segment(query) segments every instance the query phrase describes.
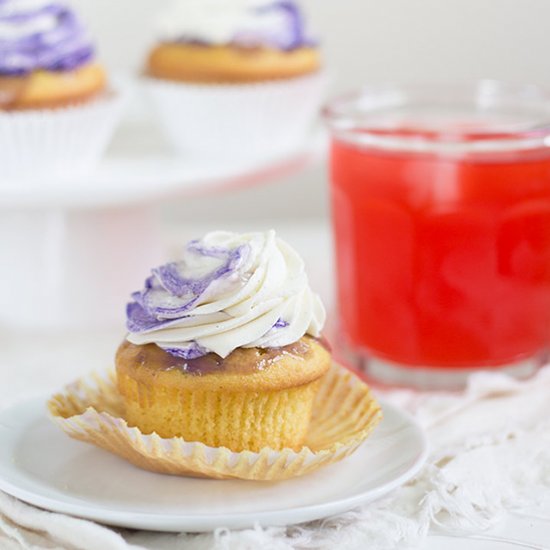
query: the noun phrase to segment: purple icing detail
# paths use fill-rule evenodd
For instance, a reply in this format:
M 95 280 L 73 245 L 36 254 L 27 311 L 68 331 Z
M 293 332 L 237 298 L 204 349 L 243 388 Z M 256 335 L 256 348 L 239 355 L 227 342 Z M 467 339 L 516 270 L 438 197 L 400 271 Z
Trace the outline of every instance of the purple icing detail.
M 306 35 L 306 29 L 305 20 L 299 7 L 294 1 L 288 0 L 272 1 L 256 8 L 251 8 L 260 19 L 262 15 L 270 15 L 274 12 L 278 12 L 283 16 L 280 28 L 271 32 L 261 28 L 242 28 L 236 30 L 231 43 L 240 47 L 257 47 L 266 46 L 275 48 L 285 51 L 290 51 L 302 47 L 315 46 L 316 42 Z M 209 46 L 208 42 L 199 36 L 189 35 L 179 36 L 178 42 L 195 45 Z
M 190 294 L 200 294 L 203 285 L 203 281 L 199 279 L 188 279 L 181 277 L 178 271 L 178 265 L 175 263 L 170 263 L 154 269 L 152 271 L 166 291 L 180 298 Z
M 193 341 L 189 347 L 185 348 L 163 348 L 163 350 L 172 355 L 179 358 L 187 360 L 191 360 L 196 359 L 205 355 L 209 353 L 209 350 L 201 346 L 197 343 Z
M 154 286 L 155 281 L 155 277 L 152 275 L 145 280 L 144 285 L 145 289 L 152 289 Z M 138 293 L 133 293 L 136 294 Z
M 146 294 L 143 298 L 144 308 L 152 315 L 158 319 L 157 327 L 164 326 L 165 322 L 168 320 L 174 321 L 186 317 L 186 313 L 191 310 L 201 295 L 196 295 L 191 298 L 178 307 L 170 306 L 163 306 L 155 305 L 157 297 L 152 294 Z
M 127 321 L 126 325 L 129 332 L 138 333 L 145 333 L 160 329 L 161 328 L 167 328 L 178 323 L 182 319 L 186 317 L 184 316 L 173 319 L 160 320 L 156 317 L 151 315 L 143 306 L 136 302 L 129 302 L 126 307 Z
M 142 306 L 142 305 L 136 302 L 127 303 L 126 309 L 127 321 L 127 327 L 130 332 L 143 332 L 158 327 L 159 323 L 157 319 L 149 314 Z
M 287 17 L 288 27 L 285 34 L 272 37 L 276 46 L 284 50 L 291 50 L 306 46 L 313 45 L 312 41 L 307 38 L 305 32 L 305 21 L 302 13 L 298 6 L 293 2 L 288 0 L 281 0 L 269 5 L 258 8 L 258 13 L 268 13 L 274 11 L 283 11 Z
M 283 319 L 281 318 L 279 318 L 273 326 L 272 328 L 276 329 L 277 328 L 284 328 L 290 325 L 289 324 L 289 323 Z
M 203 256 L 219 258 L 221 259 L 226 257 L 231 251 L 228 249 L 221 247 L 207 247 L 201 244 L 199 240 L 193 240 L 188 243 L 187 248 L 189 250 L 191 250 Z M 242 247 L 233 250 L 233 252 L 238 252 L 239 256 L 242 252 Z
M 188 251 L 203 256 L 217 258 L 224 261 L 220 266 L 204 276 L 199 278 L 187 278 L 181 275 L 181 271 L 186 267 L 184 262 L 166 264 L 152 270 L 153 275 L 147 278 L 142 291 L 134 292 L 131 296 L 133 301 L 127 305 L 127 329 L 133 333 L 146 332 L 171 325 L 186 317 L 186 313 L 191 310 L 212 283 L 234 272 L 245 256 L 249 246 L 244 245 L 234 249 L 226 249 L 218 247 L 205 247 L 197 241 L 191 241 L 187 246 Z
M 0 38 L 0 75 L 21 76 L 39 69 L 54 71 L 68 71 L 78 68 L 94 58 L 94 48 L 82 23 L 73 11 L 62 3 L 54 2 L 33 11 L 23 12 L 17 11 L 17 0 L 5 0 L 0 3 L 0 24 L 13 26 L 15 28 L 46 16 L 56 18 L 56 24 L 52 29 L 30 33 L 17 38 L 4 39 Z

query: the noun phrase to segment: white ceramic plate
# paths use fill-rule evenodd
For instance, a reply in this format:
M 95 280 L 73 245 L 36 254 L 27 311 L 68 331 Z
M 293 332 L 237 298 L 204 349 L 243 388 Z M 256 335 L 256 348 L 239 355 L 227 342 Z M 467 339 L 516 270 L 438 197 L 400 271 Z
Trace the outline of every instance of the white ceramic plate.
M 384 419 L 371 437 L 351 457 L 304 477 L 280 482 L 222 481 L 174 477 L 143 471 L 100 449 L 70 439 L 49 420 L 45 406 L 46 398 L 35 398 L 0 412 L 0 489 L 24 501 L 43 508 L 122 527 L 163 531 L 206 532 L 219 527 L 246 528 L 258 523 L 262 525 L 288 525 L 331 516 L 375 500 L 404 483 L 417 473 L 426 458 L 427 444 L 425 434 L 409 415 L 383 402 Z

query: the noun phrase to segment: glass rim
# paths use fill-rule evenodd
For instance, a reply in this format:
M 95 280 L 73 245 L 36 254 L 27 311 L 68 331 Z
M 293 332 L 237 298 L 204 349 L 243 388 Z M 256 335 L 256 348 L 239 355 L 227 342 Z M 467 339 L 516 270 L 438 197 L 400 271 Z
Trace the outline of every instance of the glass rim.
M 321 115 L 332 134 L 337 139 L 375 148 L 418 151 L 453 152 L 491 152 L 517 149 L 550 148 L 550 89 L 535 84 L 519 84 L 496 80 L 485 80 L 457 83 L 396 84 L 392 83 L 369 85 L 356 91 L 338 96 L 328 101 L 322 109 Z M 451 109 L 458 106 L 479 118 L 478 124 L 465 124 L 462 128 L 458 126 L 435 125 L 408 129 L 379 121 L 380 116 L 395 114 L 415 105 L 420 106 L 428 113 L 447 107 Z M 519 119 L 511 123 L 512 115 L 506 120 L 497 121 L 498 116 L 505 118 L 506 108 Z M 481 123 L 482 117 L 494 115 L 495 121 Z

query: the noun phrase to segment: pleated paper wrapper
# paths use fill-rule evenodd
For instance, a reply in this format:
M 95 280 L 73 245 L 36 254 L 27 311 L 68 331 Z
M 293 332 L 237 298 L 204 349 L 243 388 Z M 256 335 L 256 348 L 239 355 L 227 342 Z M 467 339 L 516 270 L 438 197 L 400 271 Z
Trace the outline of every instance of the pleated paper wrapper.
M 192 84 L 176 82 L 146 77 L 144 84 L 165 134 L 175 150 L 184 156 L 223 162 L 246 160 L 251 163 L 287 156 L 303 147 L 321 108 L 327 79 L 325 73 L 320 73 L 282 80 L 245 84 Z
M 48 407 L 54 421 L 72 438 L 93 444 L 122 457 L 138 467 L 157 472 L 176 475 L 222 479 L 280 480 L 308 474 L 323 466 L 340 461 L 354 452 L 369 435 L 382 418 L 381 408 L 371 394 L 368 386 L 343 367 L 333 365 L 324 377 L 314 405 L 312 418 L 304 447 L 299 451 L 288 449 L 277 451 L 266 447 L 259 452 L 244 451 L 235 453 L 224 447 L 213 448 L 199 442 L 187 442 L 181 438 L 163 439 L 156 434 L 143 435 L 138 428 L 129 426 L 125 420 L 123 402 L 117 391 L 114 370 L 101 375 L 94 374 L 78 380 L 50 399 Z
M 119 92 L 111 92 L 86 103 L 59 108 L 0 112 L 0 181 L 14 182 L 23 181 L 41 182 L 47 180 L 53 181 L 86 175 L 98 163 L 112 136 L 122 112 L 123 98 Z

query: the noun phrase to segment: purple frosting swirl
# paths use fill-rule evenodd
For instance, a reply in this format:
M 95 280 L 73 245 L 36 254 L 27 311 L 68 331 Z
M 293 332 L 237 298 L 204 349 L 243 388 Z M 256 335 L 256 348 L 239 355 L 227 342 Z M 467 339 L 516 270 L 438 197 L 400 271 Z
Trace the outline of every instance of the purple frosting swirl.
M 0 0 L 0 75 L 15 76 L 23 76 L 35 70 L 68 71 L 75 69 L 89 62 L 94 56 L 94 47 L 83 24 L 72 10 L 61 2 L 30 2 L 23 0 Z
M 195 278 L 185 278 L 180 273 L 180 263 L 171 262 L 152 270 L 152 275 L 146 279 L 143 290 L 132 293 L 133 302 L 127 304 L 127 327 L 130 332 L 145 332 L 167 326 L 184 318 L 186 314 L 195 304 L 213 282 L 233 272 L 241 260 L 246 251 L 244 246 L 234 249 L 221 249 L 217 247 L 204 247 L 197 241 L 192 241 L 187 245 L 187 249 L 201 256 L 217 258 L 222 261 L 219 267 L 201 277 Z
M 314 47 L 318 44 L 306 33 L 306 22 L 302 12 L 294 0 L 279 0 L 271 2 L 266 2 L 263 6 L 249 8 L 259 23 L 256 26 L 236 29 L 231 44 L 242 47 L 253 47 L 266 46 L 286 51 L 290 51 L 303 47 Z M 178 38 L 178 42 L 201 45 L 209 45 L 208 40 L 198 34 L 187 33 Z M 274 17 L 278 17 L 277 22 L 270 27 L 263 25 L 262 18 Z
M 131 295 L 133 301 L 128 304 L 126 310 L 128 331 L 135 333 L 144 333 L 176 324 L 187 317 L 187 313 L 191 310 L 213 282 L 223 278 L 235 272 L 249 251 L 247 244 L 231 249 L 204 246 L 198 240 L 187 243 L 187 250 L 199 256 L 214 258 L 220 261 L 219 265 L 208 273 L 196 278 L 184 277 L 181 273 L 186 267 L 184 262 L 172 262 L 153 269 L 152 274 L 145 281 L 143 289 Z M 194 341 L 186 347 L 175 348 L 167 347 L 165 351 L 177 357 L 187 360 L 196 359 L 210 352 Z M 287 327 L 289 323 L 280 318 L 273 325 L 273 330 Z
M 288 0 L 279 0 L 254 9 L 258 17 L 265 16 L 279 15 L 281 22 L 279 27 L 269 32 L 265 29 L 248 29 L 237 32 L 234 38 L 234 43 L 238 44 L 255 46 L 258 45 L 265 45 L 286 51 L 290 51 L 301 47 L 314 46 L 316 42 L 307 36 L 305 20 L 300 9 L 294 1 Z
M 164 348 L 164 351 L 175 357 L 189 361 L 190 360 L 197 359 L 206 355 L 210 352 L 195 342 L 192 342 L 190 346 L 186 349 L 180 348 Z
M 281 0 L 269 5 L 259 8 L 257 13 L 270 13 L 276 10 L 285 17 L 287 23 L 286 27 L 282 32 L 275 34 L 270 38 L 274 45 L 284 50 L 291 50 L 302 47 L 314 45 L 314 42 L 306 36 L 306 29 L 305 20 L 301 11 L 295 3 L 289 0 Z

